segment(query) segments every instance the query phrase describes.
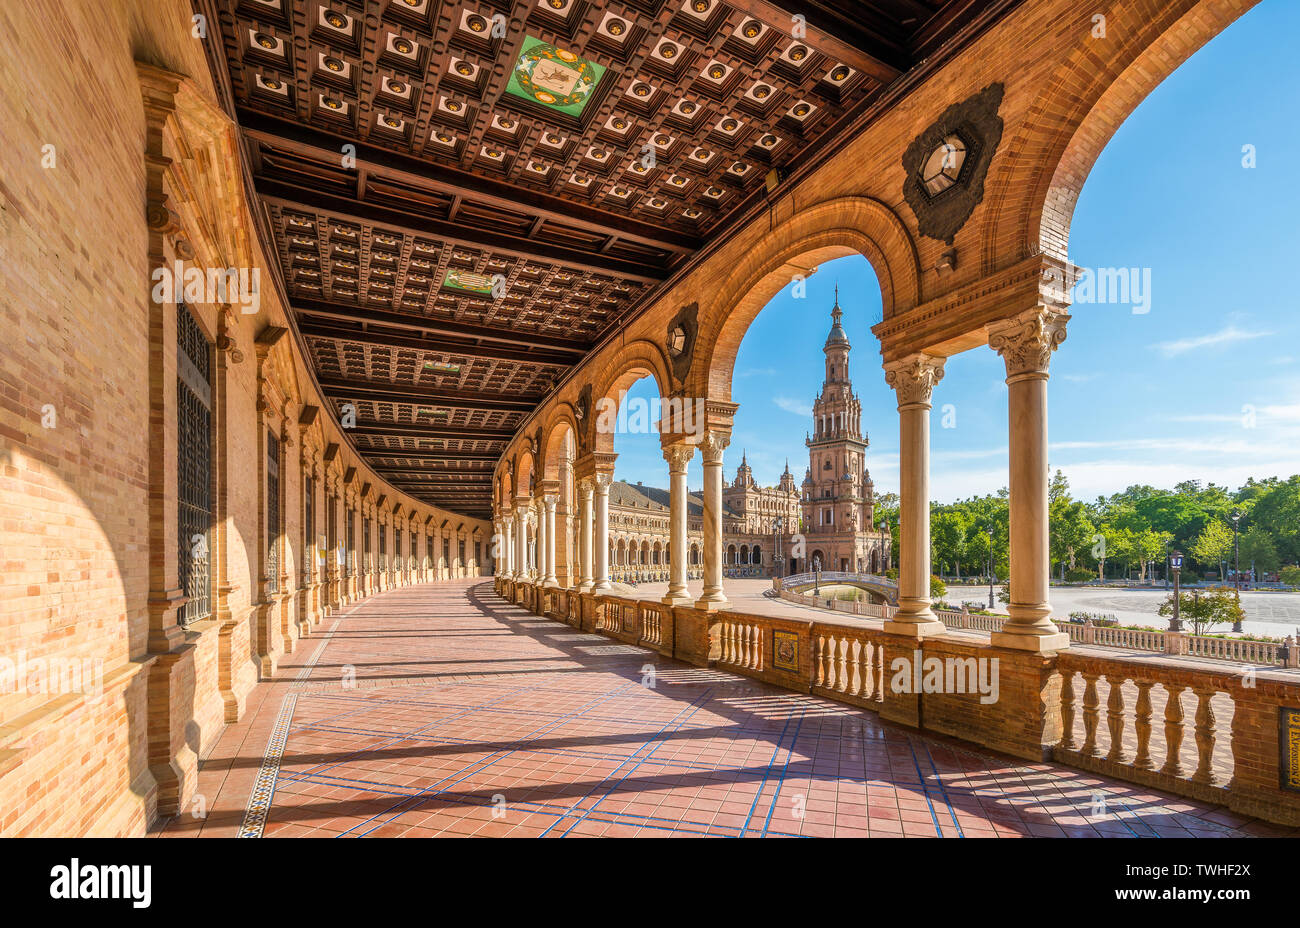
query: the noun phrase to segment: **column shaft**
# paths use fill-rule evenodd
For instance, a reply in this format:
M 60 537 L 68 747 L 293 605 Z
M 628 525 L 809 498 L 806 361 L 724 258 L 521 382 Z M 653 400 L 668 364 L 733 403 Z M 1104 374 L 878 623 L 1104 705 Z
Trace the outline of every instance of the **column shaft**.
M 1047 410 L 1047 381 L 1051 354 L 1065 337 L 1066 314 L 1039 306 L 1015 318 L 989 326 L 989 344 L 1004 357 L 1008 376 L 1009 454 L 1010 602 L 1008 606 L 1009 618 L 1001 630 L 991 634 L 992 645 L 1041 652 L 1068 649 L 1070 639 L 1050 619 L 1049 585 L 1050 581 Z
M 932 612 L 930 594 L 929 421 L 932 389 L 943 377 L 943 359 L 917 354 L 886 366 L 886 380 L 897 392 L 900 430 L 900 547 L 898 611 L 883 627 L 886 632 L 917 638 L 945 632 L 945 627 Z
M 694 447 L 681 442 L 664 449 L 664 455 L 669 465 L 670 479 L 670 515 L 669 588 L 662 601 L 669 605 L 690 603 L 690 599 L 687 587 L 687 554 L 688 504 L 687 469 L 690 460 L 694 453 Z
M 728 604 L 722 585 L 722 526 L 723 451 L 729 442 L 729 436 L 716 431 L 708 431 L 700 445 L 703 458 L 704 481 L 703 502 L 703 588 L 701 597 L 696 603 L 697 608 L 712 610 L 721 608 Z
M 580 574 L 579 590 L 584 592 L 592 589 L 594 585 L 593 570 L 593 482 L 585 478 L 580 484 L 580 548 L 579 552 Z
M 595 565 L 594 592 L 608 592 L 612 587 L 609 576 L 608 495 L 612 474 L 598 474 L 595 481 L 594 496 L 595 507 L 593 524 L 594 536 L 592 540 Z

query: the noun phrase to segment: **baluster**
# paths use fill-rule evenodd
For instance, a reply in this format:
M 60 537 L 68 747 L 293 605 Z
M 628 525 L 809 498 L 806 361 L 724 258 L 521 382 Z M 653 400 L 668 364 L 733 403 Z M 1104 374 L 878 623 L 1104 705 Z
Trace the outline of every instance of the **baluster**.
M 1151 718 L 1152 714 L 1151 697 L 1151 689 L 1154 683 L 1147 681 L 1134 681 L 1139 690 L 1134 712 L 1137 748 L 1133 766 L 1142 770 L 1155 770 L 1155 765 L 1150 756 Z
M 813 675 L 813 685 L 818 688 L 822 685 L 824 678 L 824 669 L 823 665 L 824 651 L 824 636 L 818 634 L 815 639 L 814 648 Z
M 1098 675 L 1084 671 L 1085 687 L 1083 702 L 1083 712 L 1085 739 L 1081 750 L 1086 756 L 1095 757 L 1101 756 L 1097 744 L 1097 733 L 1099 718 L 1099 699 L 1097 687 Z
M 1164 717 L 1164 731 L 1166 746 L 1166 760 L 1160 772 L 1181 778 L 1186 776 L 1186 770 L 1181 760 L 1181 746 L 1184 736 L 1184 712 L 1182 704 L 1182 695 L 1187 686 L 1165 683 L 1163 685 L 1167 695 Z
M 1067 671 L 1062 673 L 1061 700 L 1062 734 L 1062 750 L 1075 751 L 1079 748 L 1074 735 L 1075 711 L 1075 696 L 1073 680 L 1074 672 Z
M 1109 686 L 1109 695 L 1107 705 L 1107 725 L 1110 736 L 1110 747 L 1105 759 L 1115 763 L 1124 763 L 1123 731 L 1125 702 L 1122 690 L 1123 678 L 1119 675 L 1106 674 L 1106 678 Z
M 827 671 L 825 687 L 828 691 L 835 691 L 837 684 L 838 656 L 838 638 L 832 634 L 828 640 L 828 652 Z
M 849 689 L 849 638 L 840 638 L 840 693 L 848 693 Z
M 848 691 L 849 695 L 858 695 L 861 691 L 861 676 L 860 665 L 861 649 L 859 640 L 854 639 L 849 642 L 850 656 L 850 674 Z
M 1196 782 L 1213 785 L 1216 779 L 1212 767 L 1212 758 L 1216 739 L 1215 728 L 1216 720 L 1211 703 L 1215 691 L 1211 689 L 1193 689 L 1199 700 L 1195 718 L 1195 739 L 1197 747 L 1198 761 L 1197 769 L 1192 778 Z
M 862 640 L 862 655 L 863 681 L 860 693 L 866 699 L 873 699 L 875 692 L 874 665 L 874 650 L 869 640 Z
M 735 660 L 735 652 L 734 623 L 728 620 L 723 622 L 724 654 L 724 662 L 734 664 Z
M 874 701 L 883 703 L 884 699 L 884 690 L 886 678 L 885 659 L 885 652 L 883 647 L 880 643 L 876 643 L 873 647 L 873 653 L 876 669 L 876 690 L 874 696 Z
M 763 627 L 756 625 L 754 628 L 754 670 L 764 670 Z

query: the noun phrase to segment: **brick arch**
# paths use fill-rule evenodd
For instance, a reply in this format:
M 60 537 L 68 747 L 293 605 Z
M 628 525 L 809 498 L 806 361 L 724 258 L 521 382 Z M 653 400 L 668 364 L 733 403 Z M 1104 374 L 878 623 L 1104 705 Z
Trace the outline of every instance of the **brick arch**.
M 668 361 L 663 348 L 645 339 L 638 339 L 620 348 L 613 358 L 605 363 L 603 377 L 593 385 L 592 404 L 586 424 L 593 439 L 592 449 L 601 453 L 613 453 L 613 434 L 596 430 L 600 400 L 620 401 L 622 393 L 637 381 L 646 376 L 653 377 L 660 398 L 670 395 L 672 381 Z
M 1104 8 L 1077 6 L 1075 24 L 1060 24 L 1061 33 L 1080 35 L 1078 46 L 1064 59 L 1028 109 L 1029 116 L 1003 143 L 1005 155 L 996 161 L 986 186 L 989 193 L 981 235 L 983 272 L 989 274 L 1040 252 L 1067 261 L 1069 230 L 1077 199 L 1098 156 L 1122 123 L 1159 83 L 1258 0 L 1117 0 Z M 1107 39 L 1093 39 L 1091 34 L 1093 14 L 1106 16 Z
M 539 451 L 542 479 L 549 481 L 559 479 L 559 470 L 564 447 L 563 441 L 566 428 L 572 434 L 575 450 L 579 433 L 577 420 L 570 404 L 561 402 L 551 413 L 541 431 L 543 445 Z
M 748 255 L 717 289 L 717 296 L 700 311 L 700 330 L 688 385 L 696 395 L 729 401 L 736 353 L 753 319 L 781 289 L 789 284 L 793 276 L 838 257 L 860 254 L 871 263 L 881 288 L 883 311 L 886 318 L 915 306 L 920 300 L 920 268 L 915 243 L 899 217 L 886 205 L 868 197 L 840 197 L 807 207 L 769 231 L 748 251 Z
M 528 495 L 533 476 L 535 461 L 532 451 L 526 448 L 519 451 L 515 459 L 514 474 L 514 491 L 516 496 Z

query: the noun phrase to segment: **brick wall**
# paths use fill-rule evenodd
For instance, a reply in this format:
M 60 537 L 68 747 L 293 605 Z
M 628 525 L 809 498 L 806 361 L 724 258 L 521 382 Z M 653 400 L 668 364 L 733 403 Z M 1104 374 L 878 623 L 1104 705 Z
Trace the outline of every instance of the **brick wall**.
M 230 266 L 237 255 L 271 280 L 269 257 L 258 250 L 242 193 L 239 165 L 215 103 L 201 41 L 190 36 L 190 4 L 177 0 L 111 3 L 36 1 L 0 5 L 0 276 L 0 600 L 0 835 L 140 835 L 157 815 L 190 808 L 197 762 L 241 711 L 250 688 L 299 639 L 299 599 L 309 594 L 303 570 L 302 467 L 319 467 L 317 524 L 323 533 L 326 483 L 340 496 L 347 468 L 409 517 L 491 537 L 488 524 L 426 507 L 386 485 L 361 463 L 313 386 L 291 333 L 269 350 L 268 371 L 283 406 L 263 409 L 256 340 L 272 326 L 288 326 L 284 309 L 265 285 L 261 311 L 245 317 L 202 303 L 191 307 L 210 340 L 228 336 L 230 348 L 216 353 L 217 524 L 212 541 L 224 547 L 224 584 L 213 592 L 214 616 L 180 631 L 177 625 L 175 307 L 151 302 L 151 264 L 192 251 L 195 265 Z M 282 584 L 259 628 L 264 551 L 259 440 L 270 419 L 289 439 L 282 453 Z M 12 678 L 23 659 L 84 659 L 103 684 L 59 691 Z M 190 80 L 164 120 L 145 109 L 139 61 Z M 307 625 L 341 605 L 347 589 L 336 583 Z M 161 190 L 173 215 L 146 222 Z M 205 146 L 207 159 L 184 158 L 180 140 Z M 308 428 L 299 428 L 299 415 L 313 405 L 323 413 Z M 173 163 L 146 163 L 151 146 Z

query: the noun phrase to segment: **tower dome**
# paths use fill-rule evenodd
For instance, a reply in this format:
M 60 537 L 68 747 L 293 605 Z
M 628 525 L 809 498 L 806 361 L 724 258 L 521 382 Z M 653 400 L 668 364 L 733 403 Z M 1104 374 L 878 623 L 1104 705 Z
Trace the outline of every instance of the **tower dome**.
M 851 347 L 847 336 L 841 324 L 842 311 L 838 303 L 838 285 L 835 287 L 835 301 L 832 311 L 833 323 L 825 345 L 824 350 L 840 347 L 847 348 Z

